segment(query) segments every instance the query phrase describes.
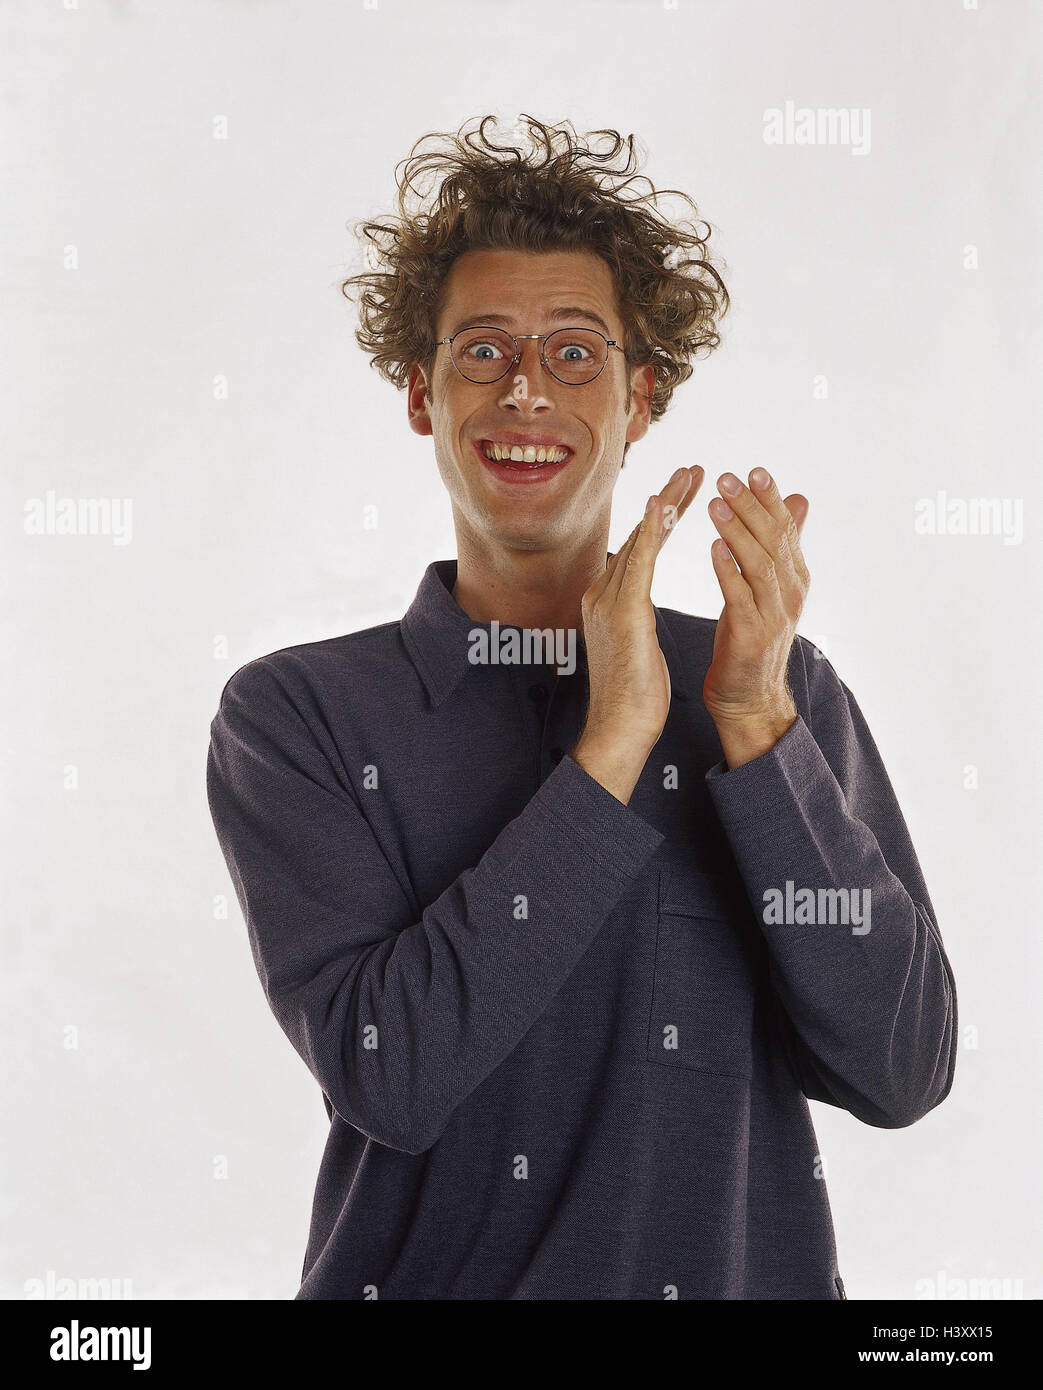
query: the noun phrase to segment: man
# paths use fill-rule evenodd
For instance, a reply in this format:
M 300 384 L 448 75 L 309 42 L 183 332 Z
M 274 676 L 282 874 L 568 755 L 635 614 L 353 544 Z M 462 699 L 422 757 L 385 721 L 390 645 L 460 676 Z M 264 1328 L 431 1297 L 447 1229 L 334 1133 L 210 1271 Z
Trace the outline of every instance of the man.
M 318 1178 L 299 1299 L 835 1299 L 845 1297 L 807 1097 L 831 1103 L 880 1128 L 910 1125 L 949 1094 L 956 1055 L 956 989 L 915 853 L 878 752 L 850 690 L 796 627 L 809 583 L 798 535 L 809 505 L 756 468 L 746 485 L 724 473 L 707 512 L 719 536 L 710 553 L 725 603 L 718 622 L 652 606 L 654 562 L 703 483 L 702 467 L 677 467 L 619 551 L 606 562 L 612 493 L 628 446 L 642 439 L 699 346 L 712 346 L 727 294 L 700 238 L 664 224 L 605 184 L 605 161 L 568 134 L 529 120 L 546 159 L 459 137 L 443 164 L 442 200 L 384 230 L 383 269 L 365 274 L 363 342 L 387 376 L 407 386 L 409 425 L 432 443 L 453 510 L 459 558 L 430 564 L 402 621 L 280 651 L 246 664 L 227 683 L 212 728 L 207 789 L 270 1007 L 322 1089 L 331 1127 Z M 669 241 L 702 253 L 678 266 Z

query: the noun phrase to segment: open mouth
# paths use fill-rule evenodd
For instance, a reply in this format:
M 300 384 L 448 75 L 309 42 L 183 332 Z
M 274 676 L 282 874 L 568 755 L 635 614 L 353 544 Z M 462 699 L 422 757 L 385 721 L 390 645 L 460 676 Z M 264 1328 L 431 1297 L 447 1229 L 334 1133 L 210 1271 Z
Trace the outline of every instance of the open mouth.
M 518 468 L 527 468 L 566 463 L 574 451 L 567 445 L 525 446 L 502 444 L 487 440 L 480 440 L 477 445 L 487 460 Z

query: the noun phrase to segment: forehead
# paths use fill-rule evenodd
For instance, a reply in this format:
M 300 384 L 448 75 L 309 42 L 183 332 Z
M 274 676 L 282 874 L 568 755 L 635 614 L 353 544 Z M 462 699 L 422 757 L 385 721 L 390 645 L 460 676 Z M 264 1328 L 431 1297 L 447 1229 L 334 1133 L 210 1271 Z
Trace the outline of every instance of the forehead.
M 604 321 L 611 337 L 619 328 L 614 281 L 608 264 L 590 251 L 530 252 L 484 248 L 467 252 L 455 261 L 443 289 L 438 328 L 439 335 L 451 333 L 465 322 L 487 321 L 491 314 L 511 320 L 503 326 L 524 329 L 537 322 L 541 324 L 563 307 L 585 310 Z

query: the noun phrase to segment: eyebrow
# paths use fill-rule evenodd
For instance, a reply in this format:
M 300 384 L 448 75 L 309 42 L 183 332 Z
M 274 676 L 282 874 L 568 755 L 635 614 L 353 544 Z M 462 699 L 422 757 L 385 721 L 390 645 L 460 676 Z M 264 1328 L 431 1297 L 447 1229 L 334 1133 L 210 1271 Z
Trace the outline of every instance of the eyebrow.
M 612 338 L 613 334 L 606 322 L 594 312 L 577 306 L 562 306 L 551 311 L 548 317 L 553 321 L 560 322 L 567 320 L 571 323 L 578 320 L 592 324 L 601 330 L 607 338 Z M 513 321 L 510 316 L 491 312 L 482 312 L 469 315 L 458 321 L 447 336 L 454 336 L 465 327 L 488 324 L 509 328 Z

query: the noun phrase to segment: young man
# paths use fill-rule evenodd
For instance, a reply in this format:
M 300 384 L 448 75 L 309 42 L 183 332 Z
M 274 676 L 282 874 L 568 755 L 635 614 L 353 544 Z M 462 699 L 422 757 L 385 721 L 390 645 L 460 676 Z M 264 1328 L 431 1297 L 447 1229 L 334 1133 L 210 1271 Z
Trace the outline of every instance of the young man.
M 617 554 L 606 559 L 612 495 L 627 448 L 645 436 L 699 347 L 711 346 L 728 296 L 701 240 L 605 185 L 608 159 L 559 129 L 530 122 L 545 159 L 487 143 L 484 123 L 443 157 L 442 200 L 366 234 L 384 239 L 382 267 L 365 275 L 363 342 L 387 377 L 406 387 L 410 427 L 428 436 L 453 509 L 459 558 L 430 564 L 402 621 L 277 652 L 244 665 L 224 687 L 207 762 L 210 805 L 271 1009 L 322 1089 L 331 1128 L 317 1184 L 299 1299 L 843 1299 L 809 1096 L 882 1128 L 912 1124 L 949 1094 L 956 1056 L 956 988 L 914 850 L 878 752 L 850 690 L 796 627 L 809 583 L 798 535 L 809 505 L 756 468 L 746 485 L 724 473 L 707 511 L 720 538 L 710 552 L 725 604 L 718 622 L 651 604 L 655 558 L 703 483 L 702 467 L 678 467 Z M 698 253 L 679 266 L 672 244 Z

